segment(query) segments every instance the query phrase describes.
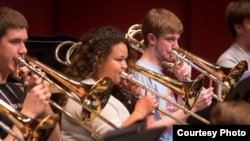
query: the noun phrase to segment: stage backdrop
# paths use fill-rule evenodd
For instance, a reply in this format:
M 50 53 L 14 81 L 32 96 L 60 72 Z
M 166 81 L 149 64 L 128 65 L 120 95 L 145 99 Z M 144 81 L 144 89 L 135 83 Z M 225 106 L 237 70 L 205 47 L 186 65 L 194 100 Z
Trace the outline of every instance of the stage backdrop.
M 100 26 L 107 25 L 112 25 L 117 27 L 126 32 L 131 25 L 142 22 L 141 21 L 146 12 L 153 8 L 165 8 L 174 12 L 181 20 L 184 26 L 184 32 L 179 42 L 180 46 L 203 58 L 212 62 L 215 62 L 219 55 L 228 48 L 232 40 L 225 21 L 225 13 L 226 5 L 233 0 L 128 0 L 124 1 L 116 0 L 105 0 L 88 1 L 88 2 L 81 0 L 43 0 L 39 1 L 29 0 L 0 0 L 0 6 L 7 6 L 20 11 L 25 15 L 29 23 L 29 34 L 32 36 L 45 36 L 68 35 L 73 36 L 77 38 L 90 29 Z

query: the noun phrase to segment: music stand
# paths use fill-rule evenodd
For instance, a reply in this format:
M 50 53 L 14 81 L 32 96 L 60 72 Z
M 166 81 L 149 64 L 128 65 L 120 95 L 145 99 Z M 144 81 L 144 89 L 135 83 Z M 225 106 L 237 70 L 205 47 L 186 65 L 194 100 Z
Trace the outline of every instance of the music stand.
M 103 141 L 131 141 L 135 140 L 142 141 L 157 141 L 164 131 L 165 129 L 166 131 L 166 127 L 160 127 L 152 129 L 149 129 L 145 130 L 141 129 L 145 121 L 143 120 L 141 121 L 139 121 L 132 125 L 122 129 L 110 132 L 104 137 Z

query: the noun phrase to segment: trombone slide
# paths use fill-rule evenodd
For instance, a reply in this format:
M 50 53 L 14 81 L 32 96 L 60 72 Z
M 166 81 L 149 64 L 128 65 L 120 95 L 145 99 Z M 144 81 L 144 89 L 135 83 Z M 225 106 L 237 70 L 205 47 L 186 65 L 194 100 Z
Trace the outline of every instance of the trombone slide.
M 0 127 L 4 130 L 9 134 L 10 134 L 18 140 L 21 141 L 25 141 L 25 140 L 14 132 L 6 125 L 1 121 L 0 122 Z
M 130 81 L 144 89 L 149 91 L 153 94 L 169 102 L 175 106 L 181 109 L 187 113 L 198 119 L 206 124 L 209 124 L 209 121 L 203 118 L 187 109 L 173 101 L 167 97 L 161 94 L 160 94 L 154 90 L 148 87 L 144 84 L 140 82 L 133 78 L 128 78 L 128 74 L 124 72 L 122 72 L 121 75 L 121 77 Z

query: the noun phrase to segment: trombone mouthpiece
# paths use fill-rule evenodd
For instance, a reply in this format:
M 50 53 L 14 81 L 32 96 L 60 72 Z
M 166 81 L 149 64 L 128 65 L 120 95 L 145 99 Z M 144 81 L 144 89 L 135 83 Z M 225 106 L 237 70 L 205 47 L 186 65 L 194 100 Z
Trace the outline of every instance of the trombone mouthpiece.
M 23 57 L 18 57 L 17 60 L 19 66 L 24 66 L 25 60 L 24 61 Z
M 120 76 L 125 79 L 127 79 L 128 75 L 126 72 L 121 72 Z

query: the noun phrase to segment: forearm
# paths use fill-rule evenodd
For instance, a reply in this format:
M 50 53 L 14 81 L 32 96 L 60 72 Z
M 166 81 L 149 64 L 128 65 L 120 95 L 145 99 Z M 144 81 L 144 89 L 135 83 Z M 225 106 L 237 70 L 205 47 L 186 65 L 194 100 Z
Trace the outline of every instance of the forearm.
M 60 129 L 59 124 L 58 122 L 55 128 L 51 134 L 47 141 L 61 141 Z
M 4 141 L 18 141 L 19 139 L 18 138 L 22 139 L 20 140 L 25 140 L 24 139 L 22 132 L 15 126 L 13 126 L 11 130 L 10 128 L 11 131 L 9 132 L 11 132 L 15 135 L 13 135 L 10 133 L 2 140 Z
M 36 118 L 35 120 L 42 122 L 42 121 L 45 122 L 45 118 L 48 122 L 48 124 L 55 124 L 55 128 L 54 129 L 51 133 L 48 139 L 48 141 L 61 141 L 60 131 L 59 122 L 58 122 L 60 117 L 54 113 L 50 106 L 48 105 L 45 109 L 43 113 L 37 117 Z M 56 123 L 53 123 L 54 122 Z
M 137 121 L 144 119 L 146 115 L 143 113 L 139 111 L 135 111 L 127 118 L 128 119 L 124 121 L 122 125 L 122 128 L 126 127 L 136 122 Z
M 56 125 L 53 131 L 48 139 L 48 141 L 61 141 L 60 131 L 59 122 L 58 122 L 60 117 L 58 116 L 60 115 L 54 115 L 55 114 L 49 105 L 48 107 L 47 105 L 47 109 L 46 107 L 45 111 L 42 116 L 43 119 L 47 117 L 47 116 L 51 116 L 53 115 L 53 118 L 51 119 L 54 119 L 56 123 Z
M 184 111 L 180 109 L 178 110 L 173 113 L 168 113 L 172 115 L 172 117 L 167 116 L 162 118 L 161 120 L 155 121 L 154 117 L 152 116 L 147 118 L 147 128 L 152 128 L 161 127 L 163 126 L 167 128 L 168 130 L 172 128 L 174 126 L 172 125 L 178 124 L 182 124 L 177 120 L 181 120 L 182 122 L 186 122 L 186 120 L 189 115 L 189 114 L 184 113 Z

